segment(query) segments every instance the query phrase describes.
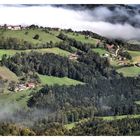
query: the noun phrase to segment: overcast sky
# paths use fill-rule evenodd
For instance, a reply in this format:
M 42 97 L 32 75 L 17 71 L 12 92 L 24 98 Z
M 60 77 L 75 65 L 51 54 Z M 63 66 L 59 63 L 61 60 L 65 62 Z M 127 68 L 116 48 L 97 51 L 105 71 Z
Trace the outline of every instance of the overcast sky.
M 107 37 L 116 38 L 131 39 L 136 38 L 140 39 L 140 28 L 132 26 L 129 22 L 124 22 L 123 24 L 118 22 L 114 23 L 107 21 L 107 19 L 112 18 L 116 12 L 120 12 L 118 13 L 124 15 L 128 17 L 129 19 L 129 14 L 123 9 L 118 9 L 118 11 L 113 12 L 104 6 L 98 7 L 93 10 L 86 9 L 82 10 L 76 10 L 76 11 L 72 9 L 60 7 L 53 7 L 49 5 L 34 5 L 30 6 L 24 5 L 11 5 L 13 6 L 7 5 L 0 5 L 0 24 L 12 24 L 16 25 L 20 24 L 27 25 L 34 24 L 42 26 L 53 27 L 67 28 L 71 28 L 74 30 L 89 30 L 97 33 Z M 131 17 L 130 19 L 135 21 L 133 22 L 140 22 L 140 17 L 138 13 L 135 17 Z

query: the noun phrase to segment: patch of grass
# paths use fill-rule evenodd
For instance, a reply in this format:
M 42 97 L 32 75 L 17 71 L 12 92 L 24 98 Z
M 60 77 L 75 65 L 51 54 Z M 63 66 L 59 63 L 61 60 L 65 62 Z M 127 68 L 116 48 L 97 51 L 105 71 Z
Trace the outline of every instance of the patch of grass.
M 16 50 L 10 50 L 0 49 L 0 60 L 5 53 L 7 56 L 11 56 L 15 54 L 15 53 L 20 51 Z
M 95 51 L 93 52 L 99 53 L 100 56 L 102 56 L 102 55 L 107 53 L 108 54 L 110 53 L 104 49 L 99 48 L 95 48 L 91 50 Z
M 11 80 L 16 81 L 18 81 L 18 77 L 11 71 L 7 68 L 5 67 L 0 67 L 0 76 L 4 79 L 10 80 L 11 82 Z
M 120 68 L 119 64 L 118 66 L 119 61 L 117 60 L 113 60 L 112 59 L 111 64 L 115 69 L 116 67 L 116 69 L 118 73 L 122 73 L 125 77 L 135 77 L 139 75 L 140 73 L 140 68 L 136 66 L 126 67 L 122 67 Z M 128 51 L 131 56 L 132 56 L 132 60 L 128 60 L 128 63 L 133 63 L 134 64 L 140 62 L 140 52 L 138 51 Z
M 112 116 L 100 117 L 98 118 L 102 118 L 104 120 L 109 121 L 116 120 L 117 118 L 117 120 L 121 119 L 130 118 L 140 118 L 140 114 L 136 114 L 138 115 L 124 115 L 116 116 Z
M 111 60 L 110 62 L 111 66 L 115 67 L 113 68 L 118 68 L 119 66 L 117 61 L 115 60 Z
M 32 50 L 35 51 L 43 53 L 52 53 L 62 56 L 69 56 L 71 53 L 62 49 L 58 48 L 48 48 L 46 49 L 36 49 Z
M 91 119 L 87 118 L 84 118 L 84 119 L 79 120 L 81 121 L 71 123 L 69 124 L 64 125 L 65 128 L 69 130 L 75 127 L 77 125 L 75 124 L 82 123 L 83 123 Z
M 48 48 L 44 49 L 37 49 L 23 50 L 10 50 L 0 49 L 0 60 L 5 53 L 7 56 L 11 56 L 16 54 L 17 53 L 26 52 L 27 53 L 33 51 L 44 53 L 52 53 L 62 56 L 69 56 L 71 53 L 62 49 L 58 48 Z
M 78 41 L 81 41 L 83 43 L 87 43 L 96 45 L 98 41 L 98 39 L 90 38 L 92 37 L 85 38 L 85 35 L 73 33 L 69 32 L 70 33 L 64 33 L 70 38 L 72 38 Z
M 10 110 L 10 112 L 14 112 L 20 109 L 24 109 L 27 110 L 29 109 L 27 105 L 28 101 L 32 96 L 32 94 L 31 93 L 35 91 L 36 92 L 42 88 L 40 87 L 38 87 L 34 89 L 29 89 L 22 91 L 14 92 L 10 91 L 4 94 L 1 94 L 0 97 L 0 108 L 7 107 L 5 108 L 10 108 L 9 112 Z
M 59 85 L 71 85 L 84 84 L 82 82 L 72 79 L 65 77 L 62 78 L 51 76 L 42 75 L 38 74 L 40 79 L 41 79 L 42 84 L 45 85 L 45 84 L 50 85 L 58 84 Z
M 61 32 L 63 31 L 58 31 L 51 29 L 53 30 L 51 30 L 48 32 L 54 35 L 54 36 L 58 36 L 60 33 Z
M 140 105 L 140 101 L 136 101 L 134 102 L 138 105 Z
M 137 56 L 133 58 L 133 61 L 136 63 L 140 63 L 140 56 Z
M 70 38 L 72 38 L 83 43 L 87 43 L 96 45 L 98 41 L 98 39 L 92 38 L 91 37 L 85 38 L 85 35 L 83 35 L 79 33 L 77 34 L 78 33 L 69 32 L 59 31 L 51 30 L 53 31 L 48 31 L 51 33 L 56 36 L 58 36 L 60 32 L 64 33 L 65 34 Z
M 139 63 L 140 61 L 140 52 L 138 51 L 128 51 L 129 53 L 132 57 L 133 62 L 135 63 Z
M 126 77 L 134 77 L 139 75 L 140 73 L 140 67 L 134 66 L 130 67 L 125 67 L 117 69 L 118 74 L 119 73 L 121 73 Z
M 76 123 L 75 121 L 74 123 L 66 124 L 64 127 L 68 130 L 69 130 L 75 127 Z
M 32 90 L 23 90 L 25 91 L 14 92 L 10 92 L 7 94 L 0 95 L 0 107 L 3 106 L 10 106 L 8 107 L 12 110 L 10 111 L 14 111 L 20 108 L 21 110 L 21 108 L 28 109 L 27 104 L 27 102 L 31 96 L 30 94 Z
M 127 118 L 140 118 L 140 114 L 135 114 L 137 115 L 125 115 L 115 116 L 111 116 L 99 117 L 94 116 L 96 117 L 94 118 L 99 118 L 105 120 L 103 121 L 108 121 L 119 120 Z M 83 119 L 77 122 L 75 122 L 68 124 L 64 125 L 65 128 L 69 130 L 75 127 L 77 125 L 75 124 L 82 123 L 83 123 L 89 120 L 90 120 L 90 118 L 87 118 Z
M 129 54 L 133 57 L 140 56 L 140 52 L 138 51 L 128 51 Z
M 53 43 L 60 42 L 61 40 L 55 36 L 51 34 L 45 32 L 40 29 L 33 29 L 35 30 L 31 29 L 25 29 L 23 30 L 7 30 L 2 33 L 2 36 L 7 37 L 17 38 L 17 39 L 26 41 L 33 44 L 38 44 L 38 43 L 40 44 L 52 41 Z M 37 39 L 33 39 L 33 37 L 37 34 L 39 35 L 39 39 L 35 40 Z M 28 32 L 27 33 L 27 34 L 24 33 Z

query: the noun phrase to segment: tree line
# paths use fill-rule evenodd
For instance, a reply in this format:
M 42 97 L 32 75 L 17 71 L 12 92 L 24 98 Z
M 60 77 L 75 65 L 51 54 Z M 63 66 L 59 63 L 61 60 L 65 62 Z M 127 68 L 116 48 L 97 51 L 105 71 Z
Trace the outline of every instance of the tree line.
M 78 58 L 78 62 L 69 60 L 69 58 L 63 57 L 50 53 L 43 54 L 41 53 L 35 52 L 31 51 L 33 52 L 26 54 L 28 53 L 21 52 L 23 53 L 18 53 L 11 57 L 3 56 L 1 61 L 1 65 L 5 65 L 7 67 L 18 76 L 22 76 L 25 73 L 33 72 L 34 71 L 39 73 L 40 74 L 52 76 L 63 77 L 68 77 L 77 80 L 85 82 L 89 82 L 93 79 L 97 78 L 112 78 L 116 76 L 117 75 L 119 76 L 113 68 L 111 68 L 109 62 L 107 58 L 100 58 L 99 54 L 92 52 L 94 51 L 90 51 L 87 53 L 81 53 Z
M 69 130 L 62 125 L 62 124 L 56 122 L 50 123 L 49 123 L 44 120 L 36 122 L 35 121 L 34 127 L 30 128 L 29 128 L 22 126 L 17 125 L 13 123 L 4 123 L 0 122 L 0 135 L 5 136 L 13 135 L 16 136 L 59 136 L 139 136 L 140 134 L 140 119 L 138 118 L 130 118 L 128 117 L 124 119 L 110 121 L 106 121 L 100 118 L 94 118 L 75 124 L 75 127 Z

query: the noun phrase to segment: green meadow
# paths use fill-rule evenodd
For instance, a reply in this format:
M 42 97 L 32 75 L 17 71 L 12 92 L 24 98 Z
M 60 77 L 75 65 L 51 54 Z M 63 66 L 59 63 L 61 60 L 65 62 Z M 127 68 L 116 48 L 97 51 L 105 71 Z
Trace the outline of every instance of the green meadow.
M 92 49 L 94 52 L 99 53 L 100 56 L 102 56 L 102 55 L 107 53 L 108 54 L 109 54 L 108 51 L 107 51 L 104 49 L 99 48 L 96 48 Z
M 45 85 L 45 84 L 50 85 L 58 84 L 59 85 L 71 85 L 84 84 L 82 82 L 72 79 L 66 77 L 58 78 L 60 77 L 50 76 L 42 75 L 38 74 L 42 84 Z
M 13 38 L 17 38 L 17 39 L 26 41 L 33 44 L 39 44 L 46 43 L 52 41 L 53 43 L 60 42 L 61 40 L 55 36 L 51 34 L 45 32 L 40 29 L 25 29 L 23 30 L 6 30 L 4 31 L 0 30 L 1 35 L 5 37 L 6 38 L 12 37 Z M 37 40 L 32 38 L 37 34 L 39 35 L 39 39 Z
M 69 56 L 71 53 L 67 51 L 63 50 L 59 48 L 48 48 L 44 49 L 45 48 L 41 49 L 37 49 L 23 50 L 8 50 L 0 49 L 0 60 L 5 53 L 7 56 L 11 56 L 16 54 L 17 53 L 25 52 L 28 53 L 32 51 L 34 51 L 42 53 L 52 53 L 62 56 Z
M 117 69 L 118 74 L 119 73 L 121 73 L 126 77 L 134 77 L 140 75 L 140 67 L 134 66 L 130 67 L 125 67 Z

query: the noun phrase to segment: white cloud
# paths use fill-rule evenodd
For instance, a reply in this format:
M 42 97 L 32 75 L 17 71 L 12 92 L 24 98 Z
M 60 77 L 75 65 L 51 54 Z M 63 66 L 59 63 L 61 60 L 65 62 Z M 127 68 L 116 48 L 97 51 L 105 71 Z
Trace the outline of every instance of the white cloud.
M 97 20 L 104 20 L 109 17 L 113 16 L 113 12 L 106 7 L 101 6 L 96 8 L 91 12 L 93 13 L 91 13 L 94 19 Z
M 74 30 L 90 30 L 97 33 L 101 34 L 101 35 L 113 38 L 119 37 L 124 39 L 137 38 L 140 36 L 140 30 L 139 28 L 137 29 L 128 24 L 123 24 L 125 25 L 119 24 L 113 24 L 108 22 L 96 20 L 99 18 L 104 18 L 112 15 L 111 11 L 110 11 L 106 8 L 100 7 L 99 9 L 95 9 L 94 14 L 91 14 L 94 12 L 92 11 L 85 10 L 81 11 L 76 10 L 76 11 L 68 9 L 63 8 L 59 8 L 48 6 L 42 6 L 22 7 L 11 7 L 1 6 L 0 9 L 0 24 L 16 24 L 14 25 L 21 24 L 28 24 L 28 25 L 32 24 L 36 24 L 42 26 L 54 27 L 67 28 L 71 28 Z

